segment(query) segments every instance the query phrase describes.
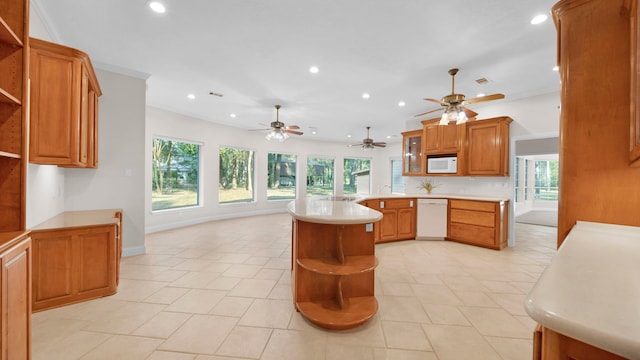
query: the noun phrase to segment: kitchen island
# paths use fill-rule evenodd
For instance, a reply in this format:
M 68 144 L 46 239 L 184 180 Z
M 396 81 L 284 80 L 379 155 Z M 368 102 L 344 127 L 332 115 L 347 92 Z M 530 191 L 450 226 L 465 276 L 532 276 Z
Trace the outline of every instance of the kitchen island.
M 355 197 L 344 196 L 303 199 L 291 202 L 287 208 L 292 217 L 292 286 L 294 307 L 311 322 L 321 327 L 336 330 L 354 328 L 364 323 L 377 312 L 378 305 L 374 295 L 374 270 L 377 265 L 373 224 L 383 219 L 381 213 L 358 204 Z
M 564 241 L 552 261 L 525 300 L 525 310 L 540 325 L 534 336 L 534 359 L 564 359 L 568 358 L 585 359 L 640 359 L 640 279 L 640 228 L 636 227 L 578 221 Z

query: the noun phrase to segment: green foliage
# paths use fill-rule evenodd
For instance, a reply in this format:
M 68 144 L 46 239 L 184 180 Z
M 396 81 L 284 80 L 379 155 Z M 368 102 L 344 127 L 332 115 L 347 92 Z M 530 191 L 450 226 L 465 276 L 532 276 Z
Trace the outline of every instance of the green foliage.
M 220 147 L 219 156 L 219 190 L 235 190 L 240 188 L 245 190 L 247 195 L 241 196 L 240 199 L 233 199 L 233 201 L 227 201 L 221 194 L 219 202 L 244 202 L 253 200 L 253 182 L 254 160 L 254 151 L 227 147 Z
M 198 199 L 199 163 L 200 145 L 159 138 L 154 138 L 152 142 L 152 189 L 154 192 L 152 195 L 152 209 L 157 210 L 183 206 L 198 205 Z M 188 196 L 188 202 L 183 199 L 178 200 L 177 193 L 183 194 L 185 190 L 194 195 Z

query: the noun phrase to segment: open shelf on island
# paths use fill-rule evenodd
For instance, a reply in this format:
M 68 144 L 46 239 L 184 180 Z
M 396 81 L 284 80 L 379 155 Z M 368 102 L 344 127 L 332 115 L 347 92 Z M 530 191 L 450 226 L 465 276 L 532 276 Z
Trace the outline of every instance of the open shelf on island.
M 373 296 L 366 296 L 362 297 L 357 297 L 345 298 L 341 307 L 338 301 L 334 299 L 322 300 L 297 303 L 298 310 L 311 322 L 321 327 L 329 329 L 338 330 L 353 328 L 364 323 L 369 319 L 377 312 L 378 306 L 377 299 Z
M 334 258 L 305 258 L 296 260 L 298 264 L 307 270 L 323 274 L 336 275 L 349 275 L 373 271 L 377 264 L 377 260 L 375 257 L 367 255 L 362 255 L 358 256 L 346 256 L 343 263 Z

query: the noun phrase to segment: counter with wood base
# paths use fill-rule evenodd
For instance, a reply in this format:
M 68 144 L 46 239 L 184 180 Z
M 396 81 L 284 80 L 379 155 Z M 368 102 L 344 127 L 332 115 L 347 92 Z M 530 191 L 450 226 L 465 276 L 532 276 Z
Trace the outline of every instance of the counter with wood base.
M 34 312 L 79 302 L 104 296 L 115 294 L 117 290 L 121 252 L 122 211 L 118 209 L 71 211 L 62 213 L 31 229 L 33 252 L 32 308 Z
M 311 322 L 321 327 L 329 329 L 348 329 L 363 324 L 377 312 L 378 305 L 374 295 L 374 270 L 377 265 L 373 224 L 383 218 L 381 213 L 340 197 L 333 198 L 305 199 L 292 202 L 287 207 L 293 218 L 292 231 L 292 286 L 294 307 Z

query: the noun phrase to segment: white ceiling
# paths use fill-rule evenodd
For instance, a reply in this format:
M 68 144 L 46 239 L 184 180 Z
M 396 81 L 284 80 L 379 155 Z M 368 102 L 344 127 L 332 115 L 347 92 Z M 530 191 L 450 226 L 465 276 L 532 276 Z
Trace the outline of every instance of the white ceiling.
M 556 61 L 556 32 L 551 18 L 539 26 L 528 23 L 535 14 L 548 13 L 556 0 L 458 0 L 440 1 L 414 0 L 163 0 L 168 11 L 162 15 L 152 12 L 143 0 L 32 0 L 32 5 L 42 18 L 55 41 L 81 50 L 89 54 L 96 67 L 125 70 L 148 74 L 147 104 L 218 123 L 252 129 L 276 120 L 274 105 L 281 104 L 280 121 L 300 125 L 306 138 L 354 143 L 366 136 L 365 126 L 371 126 L 371 137 L 378 141 L 398 141 L 407 121 L 415 115 L 439 107 L 424 101 L 424 97 L 439 98 L 451 92 L 450 68 L 461 68 L 456 80 L 456 92 L 471 98 L 480 92 L 506 94 L 503 102 L 559 90 L 558 74 L 551 70 Z M 474 80 L 485 77 L 491 82 L 480 86 Z M 310 74 L 311 65 L 319 66 L 319 74 Z M 361 98 L 364 92 L 372 94 L 368 101 Z M 221 93 L 223 97 L 209 96 L 210 91 Z M 192 101 L 186 97 L 190 92 L 196 96 Z M 311 135 L 311 127 L 317 128 L 317 135 Z M 398 101 L 405 101 L 407 106 L 399 107 Z

